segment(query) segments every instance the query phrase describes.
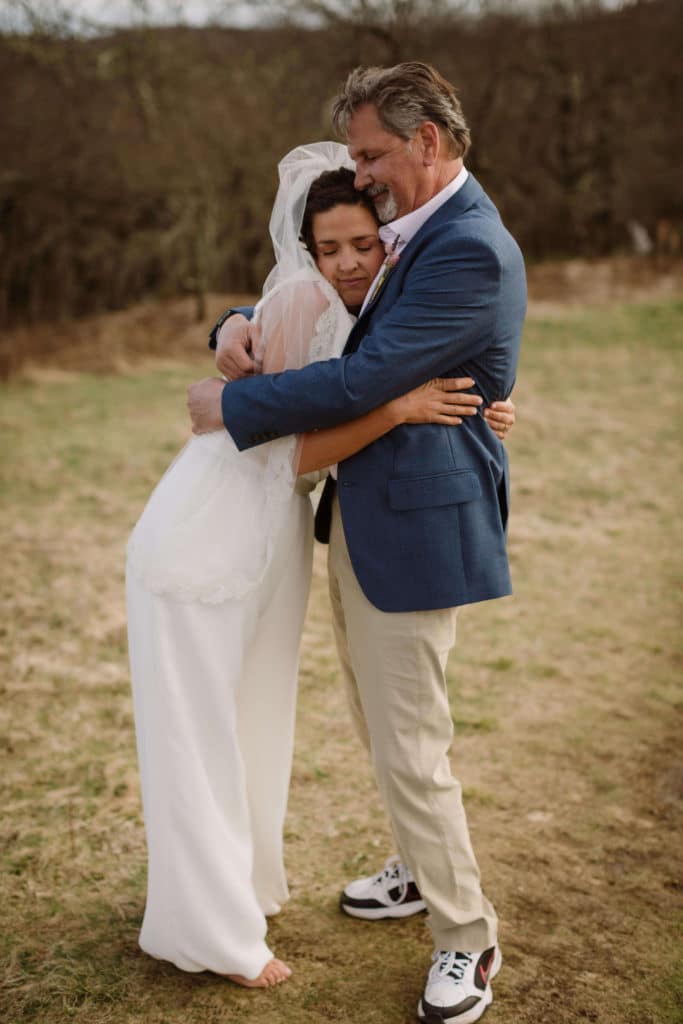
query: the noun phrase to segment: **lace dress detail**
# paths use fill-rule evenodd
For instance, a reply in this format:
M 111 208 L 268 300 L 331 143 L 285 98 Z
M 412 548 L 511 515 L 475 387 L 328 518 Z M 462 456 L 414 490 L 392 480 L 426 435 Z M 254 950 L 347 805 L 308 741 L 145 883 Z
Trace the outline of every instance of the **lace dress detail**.
M 284 437 L 241 453 L 225 430 L 192 438 L 170 466 L 151 497 L 127 544 L 128 567 L 150 593 L 171 594 L 178 600 L 217 604 L 234 599 L 241 599 L 260 586 L 271 562 L 276 542 L 293 503 L 303 499 L 295 492 L 297 437 Z M 328 302 L 316 320 L 306 362 L 311 362 L 340 355 L 353 322 L 333 288 L 319 276 L 315 284 Z
M 323 278 L 324 289 L 322 289 L 330 300 L 328 305 L 317 320 L 315 333 L 311 343 L 309 363 L 315 362 L 330 358 L 341 353 L 338 343 L 338 324 L 339 318 L 338 301 L 335 295 L 329 295 L 333 290 Z M 344 333 L 342 341 L 342 349 L 353 322 L 351 316 L 347 313 L 347 320 L 344 324 Z

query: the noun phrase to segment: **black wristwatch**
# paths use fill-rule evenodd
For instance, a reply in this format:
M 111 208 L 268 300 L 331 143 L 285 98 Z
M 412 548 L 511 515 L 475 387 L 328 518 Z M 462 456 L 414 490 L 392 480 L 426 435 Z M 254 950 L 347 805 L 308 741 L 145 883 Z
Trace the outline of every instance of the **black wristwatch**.
M 209 348 L 215 350 L 217 346 L 217 338 L 221 327 L 230 316 L 238 311 L 232 308 L 227 310 L 219 317 L 209 334 Z

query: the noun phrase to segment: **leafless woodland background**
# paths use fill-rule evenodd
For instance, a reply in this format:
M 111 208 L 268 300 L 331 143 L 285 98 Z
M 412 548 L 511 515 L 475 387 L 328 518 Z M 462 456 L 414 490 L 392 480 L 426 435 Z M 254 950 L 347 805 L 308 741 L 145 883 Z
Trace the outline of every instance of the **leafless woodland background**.
M 59 0 L 52 0 L 52 17 L 40 17 L 36 4 L 15 1 L 33 31 L 12 31 L 9 19 L 0 38 L 0 328 L 123 308 L 144 298 L 196 295 L 198 317 L 205 316 L 204 297 L 209 292 L 254 292 L 272 261 L 266 223 L 276 184 L 276 162 L 293 144 L 331 136 L 328 103 L 350 68 L 360 63 L 391 63 L 405 59 L 428 59 L 458 86 L 475 141 L 468 164 L 490 192 L 530 262 L 573 256 L 602 257 L 637 249 L 650 260 L 676 257 L 683 227 L 683 137 L 681 133 L 683 24 L 680 0 L 639 0 L 611 10 L 589 2 L 550 6 L 534 13 L 485 6 L 475 18 L 462 5 L 414 0 L 351 0 L 343 4 L 292 2 L 280 5 L 296 16 L 316 8 L 317 22 L 283 20 L 244 30 L 219 25 L 158 27 L 144 21 L 127 29 L 85 32 Z

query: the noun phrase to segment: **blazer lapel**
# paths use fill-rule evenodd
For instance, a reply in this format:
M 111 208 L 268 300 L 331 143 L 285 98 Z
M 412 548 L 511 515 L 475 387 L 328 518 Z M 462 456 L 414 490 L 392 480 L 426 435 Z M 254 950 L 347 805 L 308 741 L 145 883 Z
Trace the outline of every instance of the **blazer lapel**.
M 485 194 L 482 188 L 470 172 L 464 185 L 431 216 L 426 221 L 407 244 L 400 254 L 398 264 L 391 268 L 373 297 L 361 314 L 350 332 L 343 354 L 349 354 L 357 349 L 367 326 L 367 317 L 390 292 L 396 290 L 390 286 L 401 278 L 400 269 L 401 261 L 408 255 L 424 234 L 459 216 L 481 199 Z M 404 266 L 411 262 L 408 258 Z

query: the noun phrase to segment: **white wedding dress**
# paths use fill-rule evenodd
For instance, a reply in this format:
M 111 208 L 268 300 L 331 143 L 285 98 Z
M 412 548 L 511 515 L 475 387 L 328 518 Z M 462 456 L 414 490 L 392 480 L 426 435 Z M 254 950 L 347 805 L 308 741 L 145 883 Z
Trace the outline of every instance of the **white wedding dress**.
M 308 596 L 312 549 L 312 509 L 308 497 L 295 492 L 297 439 L 285 437 L 240 454 L 225 430 L 192 439 L 170 467 L 149 500 L 128 544 L 127 593 L 130 662 L 148 856 L 148 892 L 140 942 L 142 949 L 185 970 L 257 977 L 272 955 L 266 943 L 266 915 L 276 914 L 287 897 L 282 838 L 292 755 L 299 640 Z M 292 218 L 298 266 L 289 265 L 280 246 L 276 278 L 270 278 L 258 309 L 265 339 L 264 366 L 268 369 L 269 347 L 278 349 L 277 364 L 288 368 L 341 354 L 352 321 L 334 290 L 320 276 L 297 242 L 303 198 L 319 171 L 343 164 L 333 143 L 334 151 L 321 166 L 309 158 L 308 179 L 280 177 L 288 205 L 278 216 Z M 284 320 L 290 329 L 284 354 L 274 325 Z

